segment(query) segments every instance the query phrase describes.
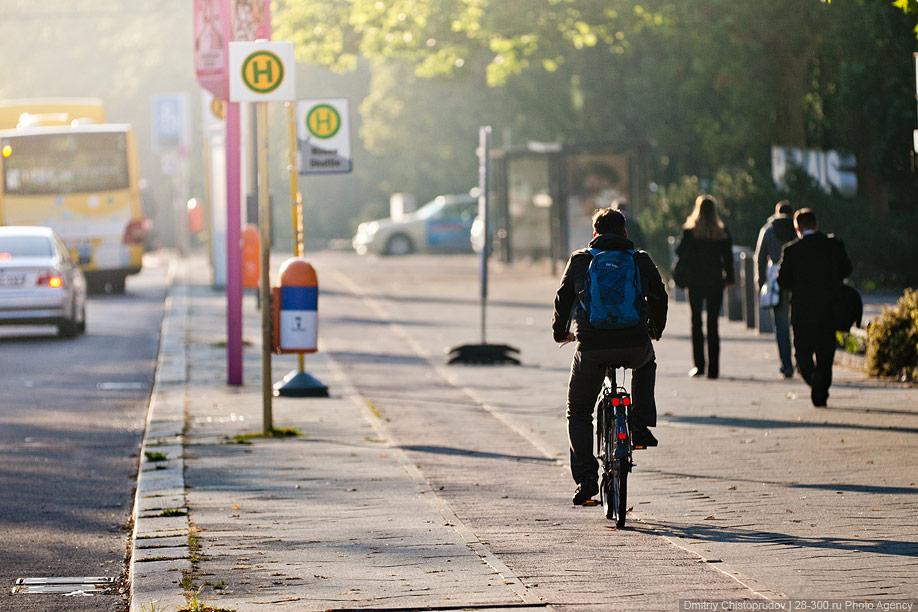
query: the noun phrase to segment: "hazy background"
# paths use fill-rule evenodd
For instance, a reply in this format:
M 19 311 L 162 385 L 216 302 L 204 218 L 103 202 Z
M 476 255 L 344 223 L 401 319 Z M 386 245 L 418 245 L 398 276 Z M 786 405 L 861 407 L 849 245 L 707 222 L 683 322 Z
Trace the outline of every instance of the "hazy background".
M 280 0 L 273 3 L 274 38 L 297 43 L 297 97 L 347 97 L 351 102 L 354 170 L 350 175 L 300 177 L 310 239 L 349 238 L 358 222 L 387 214 L 390 193 L 409 192 L 421 203 L 438 194 L 465 191 L 477 182 L 475 150 L 479 125 L 493 125 L 496 146 L 523 144 L 530 140 L 574 142 L 632 139 L 651 143 L 651 208 L 639 219 L 654 249 L 678 229 L 698 191 L 707 190 L 719 196 L 736 242 L 753 245 L 758 228 L 780 196 L 815 207 L 826 224 L 852 244 L 860 234 L 872 249 L 853 246 L 864 282 L 901 284 L 915 281 L 918 186 L 908 160 L 915 126 L 915 20 L 884 0 L 854 0 L 829 4 L 814 0 L 776 0 L 767 3 L 703 0 L 687 2 L 596 0 L 408 1 Z M 202 196 L 201 93 L 193 75 L 192 0 L 138 0 L 104 3 L 88 0 L 0 0 L 0 99 L 88 95 L 105 100 L 110 121 L 132 123 L 137 132 L 142 171 L 153 210 L 169 210 L 173 189 L 151 149 L 151 99 L 156 94 L 188 92 L 191 104 L 190 195 Z M 782 192 L 771 182 L 771 145 L 851 152 L 857 156 L 859 193 L 853 198 L 823 192 L 803 176 L 793 177 Z M 272 104 L 272 186 L 279 239 L 285 239 L 289 220 L 285 111 Z

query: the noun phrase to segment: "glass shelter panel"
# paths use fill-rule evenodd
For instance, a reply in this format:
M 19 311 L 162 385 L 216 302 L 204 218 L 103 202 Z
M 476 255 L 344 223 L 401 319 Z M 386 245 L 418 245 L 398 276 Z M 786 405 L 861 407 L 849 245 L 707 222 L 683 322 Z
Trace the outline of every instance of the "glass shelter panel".
M 567 199 L 566 203 L 567 251 L 572 251 L 586 246 L 592 238 L 592 215 L 599 208 L 609 207 L 615 200 L 627 200 L 630 192 L 630 163 L 628 155 L 599 152 L 571 153 L 566 156 L 566 169 Z
M 510 247 L 512 259 L 549 257 L 551 253 L 551 219 L 553 200 L 550 190 L 549 158 L 513 158 L 507 161 L 508 216 L 510 235 Z

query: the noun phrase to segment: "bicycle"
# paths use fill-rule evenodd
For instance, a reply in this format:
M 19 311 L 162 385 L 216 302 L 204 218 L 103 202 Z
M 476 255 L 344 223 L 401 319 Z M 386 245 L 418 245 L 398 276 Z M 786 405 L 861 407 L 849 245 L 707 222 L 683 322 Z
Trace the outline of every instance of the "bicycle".
M 627 510 L 627 478 L 633 466 L 632 459 L 633 441 L 628 420 L 632 404 L 630 393 L 624 386 L 617 386 L 615 366 L 609 366 L 606 371 L 606 377 L 597 407 L 596 425 L 597 445 L 597 456 L 602 472 L 600 483 L 601 502 L 607 519 L 616 521 L 616 527 L 624 527 Z

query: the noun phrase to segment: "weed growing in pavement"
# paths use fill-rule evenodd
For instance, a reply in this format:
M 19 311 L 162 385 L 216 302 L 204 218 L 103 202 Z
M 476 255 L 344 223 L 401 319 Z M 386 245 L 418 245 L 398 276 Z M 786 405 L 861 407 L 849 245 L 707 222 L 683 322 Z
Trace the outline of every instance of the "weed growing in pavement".
M 149 611 L 148 610 L 146 605 L 144 604 L 141 605 L 141 612 L 151 612 L 156 612 L 155 601 L 151 600 L 150 602 L 150 606 Z
M 211 343 L 210 346 L 214 348 L 226 348 L 227 344 L 226 340 L 222 339 Z M 247 339 L 243 339 L 242 343 L 244 347 L 249 347 L 254 346 L 253 342 Z
M 162 510 L 158 516 L 163 517 L 168 517 L 183 516 L 187 515 L 187 511 L 179 508 L 168 508 L 163 510 Z
M 183 572 L 183 575 L 180 584 L 183 590 L 188 591 L 192 590 L 195 587 L 194 582 L 194 578 L 191 573 Z
M 190 562 L 194 565 L 198 563 L 201 559 L 200 551 L 201 547 L 197 537 L 197 530 L 196 526 L 193 522 L 189 521 L 188 544 L 189 548 Z
M 179 609 L 178 612 L 235 612 L 232 609 L 218 608 L 208 605 L 206 601 L 200 598 L 200 594 L 203 587 L 199 587 L 193 594 L 187 596 L 188 598 L 188 604 L 184 607 Z
M 251 440 L 258 438 L 284 438 L 303 437 L 302 431 L 295 427 L 286 427 L 284 428 L 273 428 L 266 434 L 262 432 L 241 434 L 234 435 L 232 438 L 236 444 L 252 444 Z
M 157 451 L 145 451 L 145 456 L 148 461 L 155 462 L 165 461 L 169 458 L 166 453 Z

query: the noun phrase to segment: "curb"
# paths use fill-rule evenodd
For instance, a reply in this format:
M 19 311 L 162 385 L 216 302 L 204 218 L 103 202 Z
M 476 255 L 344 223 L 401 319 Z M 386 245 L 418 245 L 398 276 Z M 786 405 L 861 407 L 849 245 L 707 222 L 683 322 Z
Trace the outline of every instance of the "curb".
M 133 515 L 132 550 L 130 564 L 130 611 L 177 609 L 186 605 L 181 585 L 184 572 L 191 571 L 190 528 L 185 493 L 183 441 L 185 418 L 187 359 L 185 341 L 189 307 L 188 287 L 173 285 L 175 266 L 175 261 L 170 267 L 157 366 L 141 448 Z

